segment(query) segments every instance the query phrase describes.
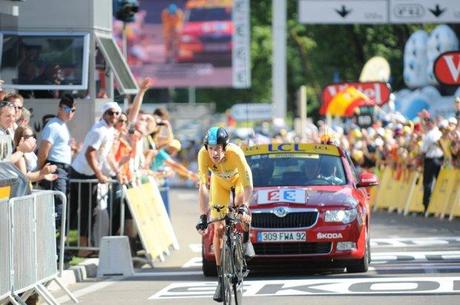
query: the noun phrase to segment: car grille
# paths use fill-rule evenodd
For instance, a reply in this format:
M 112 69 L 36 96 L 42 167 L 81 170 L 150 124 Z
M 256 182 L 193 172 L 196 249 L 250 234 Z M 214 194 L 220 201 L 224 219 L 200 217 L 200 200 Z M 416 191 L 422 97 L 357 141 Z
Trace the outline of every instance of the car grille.
M 279 217 L 272 213 L 252 213 L 252 219 L 251 226 L 254 228 L 271 228 L 275 229 L 280 228 L 300 228 L 311 227 L 316 223 L 318 215 L 318 211 L 306 211 L 302 212 L 293 212 L 289 213 L 284 217 Z
M 288 254 L 292 255 L 301 254 L 328 254 L 331 250 L 332 244 L 331 242 L 315 243 L 308 243 L 304 242 L 296 243 L 290 242 L 288 243 L 260 243 L 254 244 L 254 248 L 256 255 L 279 255 Z

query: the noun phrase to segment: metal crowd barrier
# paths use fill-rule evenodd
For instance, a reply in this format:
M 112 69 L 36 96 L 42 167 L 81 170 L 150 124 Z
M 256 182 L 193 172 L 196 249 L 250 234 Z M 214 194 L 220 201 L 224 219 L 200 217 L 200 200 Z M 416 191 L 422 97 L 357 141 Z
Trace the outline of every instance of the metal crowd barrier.
M 50 191 L 37 191 L 30 195 L 18 197 L 0 203 L 0 249 L 2 254 L 0 258 L 0 302 L 7 300 L 14 304 L 25 304 L 24 300 L 35 291 L 49 304 L 55 305 L 59 304 L 43 285 L 54 280 L 69 296 L 74 302 L 78 302 L 68 289 L 58 280 L 58 275 L 62 273 L 63 265 L 63 246 L 65 235 L 64 229 L 66 206 L 66 197 L 62 192 Z M 57 261 L 54 196 L 61 196 L 63 204 L 63 216 L 61 220 L 59 266 L 59 273 Z
M 100 238 L 104 236 L 119 235 L 124 235 L 125 215 L 125 203 L 124 194 L 121 186 L 117 180 L 110 180 L 105 184 L 99 184 L 98 179 L 69 179 L 70 191 L 68 202 L 67 219 L 66 226 L 67 232 L 76 231 L 76 241 L 66 240 L 65 245 L 65 250 L 77 250 L 98 251 Z M 119 210 L 119 229 L 116 234 L 112 234 L 115 219 L 114 212 Z M 87 232 L 88 244 L 83 246 L 80 241 L 83 228 Z M 119 206 L 114 205 L 115 186 L 119 191 Z M 82 204 L 88 204 L 87 214 L 82 209 Z M 101 192 L 101 186 L 107 186 L 107 190 Z M 106 200 L 106 206 L 102 203 Z M 84 227 L 85 221 L 88 224 Z M 88 189 L 90 193 L 85 193 Z M 71 198 L 76 196 L 78 198 Z
M 11 264 L 10 260 L 11 256 L 10 228 L 9 219 L 9 209 L 8 200 L 3 200 L 5 201 L 0 201 L 0 250 L 2 255 L 0 255 L 0 301 L 7 299 L 11 299 L 11 292 L 12 288 L 10 272 L 11 272 L 10 268 Z

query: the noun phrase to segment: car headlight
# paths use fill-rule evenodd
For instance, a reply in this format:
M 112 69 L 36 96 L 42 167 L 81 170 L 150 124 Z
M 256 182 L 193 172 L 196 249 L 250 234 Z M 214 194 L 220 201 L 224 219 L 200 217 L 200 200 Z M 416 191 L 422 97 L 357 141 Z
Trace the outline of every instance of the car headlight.
M 325 214 L 325 222 L 341 222 L 345 224 L 350 223 L 357 217 L 357 210 L 355 209 L 350 209 L 346 210 L 327 210 Z

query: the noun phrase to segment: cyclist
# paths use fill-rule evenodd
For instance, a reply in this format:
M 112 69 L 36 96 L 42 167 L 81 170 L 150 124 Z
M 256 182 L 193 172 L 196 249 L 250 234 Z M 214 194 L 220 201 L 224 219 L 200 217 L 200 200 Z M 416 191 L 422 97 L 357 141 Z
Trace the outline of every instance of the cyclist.
M 221 219 L 229 212 L 230 194 L 234 188 L 235 192 L 235 204 L 238 208 L 238 212 L 243 223 L 249 224 L 244 228 L 248 231 L 251 218 L 248 212 L 248 207 L 253 188 L 251 170 L 245 158 L 243 151 L 236 145 L 229 142 L 229 137 L 227 131 L 223 128 L 213 127 L 208 130 L 204 140 L 204 145 L 200 150 L 198 154 L 199 180 L 199 199 L 201 215 L 200 220 L 195 228 L 203 235 L 207 228 L 207 219 L 208 203 L 209 201 L 211 219 Z M 213 299 L 218 302 L 222 302 L 224 291 L 223 278 L 221 264 L 221 251 L 224 232 L 224 221 L 214 222 L 214 231 L 213 242 L 215 254 L 218 278 L 218 284 Z M 249 240 L 249 234 L 244 234 L 245 257 L 250 257 L 254 256 L 254 250 Z M 210 183 L 210 187 L 208 192 L 208 172 L 211 172 Z
M 172 3 L 166 8 L 162 11 L 161 18 L 163 26 L 163 35 L 166 58 L 168 63 L 172 63 L 175 59 L 174 57 L 177 51 L 179 37 L 179 33 L 182 27 L 184 18 L 184 14 L 182 10 L 178 8 L 176 4 Z

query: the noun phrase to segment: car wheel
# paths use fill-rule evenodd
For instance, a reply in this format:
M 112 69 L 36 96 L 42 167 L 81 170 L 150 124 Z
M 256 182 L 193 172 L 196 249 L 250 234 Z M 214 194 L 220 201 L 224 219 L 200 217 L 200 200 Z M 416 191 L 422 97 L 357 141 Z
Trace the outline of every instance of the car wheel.
M 367 272 L 369 267 L 370 259 L 370 240 L 368 236 L 368 233 L 366 232 L 365 254 L 364 254 L 363 258 L 358 260 L 351 263 L 347 267 L 347 272 L 350 273 L 358 273 Z
M 217 276 L 217 271 L 215 261 L 212 262 L 205 259 L 203 248 L 202 250 L 202 269 L 204 276 L 208 277 L 213 276 Z

